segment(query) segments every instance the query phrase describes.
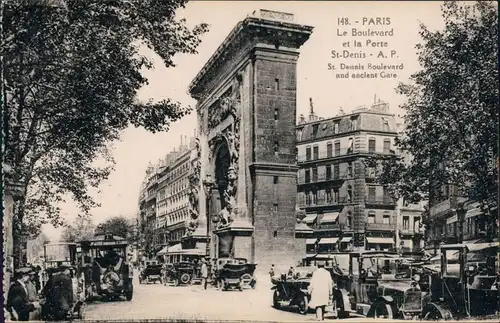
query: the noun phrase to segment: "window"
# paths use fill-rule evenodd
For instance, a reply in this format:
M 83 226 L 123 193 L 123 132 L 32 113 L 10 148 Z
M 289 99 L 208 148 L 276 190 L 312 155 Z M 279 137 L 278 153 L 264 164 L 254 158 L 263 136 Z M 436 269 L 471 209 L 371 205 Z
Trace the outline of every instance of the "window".
M 305 183 L 310 183 L 311 181 L 310 174 L 310 170 L 305 170 Z
M 376 150 L 376 140 L 374 138 L 370 138 L 368 142 L 368 150 L 370 153 L 374 153 Z
M 273 182 L 274 184 L 278 184 L 278 181 L 279 177 L 277 176 L 273 176 Z
M 351 153 L 353 153 L 354 143 L 353 138 L 349 138 L 348 149 L 348 154 Z
M 371 211 L 370 211 L 368 215 L 368 223 L 373 223 L 371 224 L 375 223 L 375 212 Z
M 317 204 L 317 191 L 315 190 L 313 191 L 312 192 L 312 202 L 313 204 Z
M 333 179 L 339 179 L 340 175 L 340 168 L 338 164 L 337 164 L 333 166 L 334 168 L 333 175 Z
M 340 122 L 339 121 L 335 121 L 334 124 L 334 134 L 338 134 L 339 132 L 339 126 Z
M 389 122 L 386 118 L 382 118 L 383 124 L 383 131 L 388 132 L 390 130 L 389 126 Z
M 297 141 L 301 141 L 302 137 L 303 129 L 297 129 L 296 134 L 296 139 Z
M 333 147 L 331 142 L 328 142 L 327 145 L 327 157 L 329 158 L 333 156 Z
M 326 189 L 326 191 L 327 203 L 330 204 L 333 202 L 333 197 L 332 190 L 330 189 Z
M 277 153 L 279 152 L 279 141 L 276 139 L 274 142 L 274 152 Z
M 315 160 L 319 159 L 319 148 L 317 145 L 313 147 L 313 160 Z
M 409 228 L 409 217 L 407 216 L 403 216 L 403 228 L 404 230 L 408 230 Z
M 273 233 L 274 238 L 277 238 L 277 232 L 275 229 Z
M 348 185 L 347 190 L 347 196 L 348 202 L 352 202 L 353 198 L 352 186 L 350 185 Z
M 313 167 L 315 168 L 312 168 L 312 180 L 313 182 L 317 182 L 318 180 L 318 171 L 317 167 Z
M 327 165 L 326 168 L 326 179 L 328 180 L 332 178 L 332 172 L 331 165 Z
M 357 126 L 358 118 L 357 116 L 355 117 L 351 117 L 351 131 L 353 131 L 357 130 Z
M 317 136 L 319 124 L 317 124 L 313 125 L 313 127 L 312 138 L 316 138 Z
M 390 224 L 390 214 L 388 213 L 384 213 L 383 216 L 383 224 Z
M 275 78 L 275 89 L 276 91 L 280 90 L 280 88 L 279 79 L 277 78 Z
M 352 162 L 348 162 L 347 173 L 348 177 L 351 178 L 352 178 L 353 174 L 352 172 L 353 172 L 352 166 Z
M 278 212 L 278 203 L 274 203 L 273 205 L 274 209 L 274 212 Z
M 420 230 L 420 217 L 414 217 L 414 223 L 413 227 L 415 232 L 419 232 Z
M 311 195 L 309 191 L 307 191 L 305 192 L 306 200 L 306 205 L 310 205 L 311 203 Z
M 340 154 L 340 142 L 335 142 L 334 146 L 336 147 L 334 147 L 335 151 L 335 156 L 339 156 Z
M 346 222 L 347 225 L 347 228 L 352 228 L 352 213 L 351 215 L 350 210 L 347 215 L 347 219 L 346 217 L 347 221 L 346 220 L 347 224 Z
M 306 148 L 306 160 L 309 161 L 311 160 L 311 147 L 309 146 L 307 147 Z
M 334 188 L 333 191 L 333 201 L 338 203 L 339 201 L 339 190 L 336 188 Z
M 279 118 L 279 108 L 275 108 L 274 113 L 274 119 L 276 122 Z
M 368 197 L 370 200 L 374 200 L 375 198 L 376 192 L 376 188 L 372 186 L 368 188 Z
M 383 152 L 387 154 L 390 153 L 391 147 L 391 143 L 390 139 L 385 139 L 383 143 Z

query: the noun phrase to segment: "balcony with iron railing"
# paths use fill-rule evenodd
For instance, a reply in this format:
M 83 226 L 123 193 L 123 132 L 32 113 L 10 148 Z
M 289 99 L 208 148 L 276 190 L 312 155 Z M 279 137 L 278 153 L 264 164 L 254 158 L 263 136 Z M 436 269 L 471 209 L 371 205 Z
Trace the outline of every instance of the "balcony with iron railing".
M 422 234 L 424 233 L 424 229 L 419 227 L 412 228 L 406 227 L 404 227 L 399 231 L 403 234 L 409 235 Z
M 373 151 L 368 149 L 346 148 L 341 149 L 336 150 L 334 148 L 331 152 L 323 150 L 318 152 L 316 155 L 311 149 L 311 155 L 305 154 L 297 154 L 297 161 L 299 164 L 304 163 L 310 163 L 324 160 L 334 158 L 349 156 L 349 155 L 362 154 L 392 155 L 395 153 L 391 150 L 385 151 L 387 150 L 381 151 Z
M 297 179 L 297 183 L 298 185 L 315 183 L 327 182 L 338 181 L 342 181 L 353 178 L 352 173 L 345 172 L 342 174 L 340 174 L 333 172 L 328 177 L 326 173 L 318 174 L 317 176 L 311 175 L 307 182 L 305 176 L 298 176 Z
M 365 230 L 368 231 L 394 231 L 395 229 L 395 224 L 389 223 L 366 223 L 365 226 Z
M 396 205 L 396 201 L 391 197 L 389 196 L 367 196 L 365 199 L 365 204 L 368 205 L 389 205 L 393 206 Z
M 318 198 L 315 202 L 302 201 L 298 201 L 297 203 L 298 207 L 303 208 L 312 207 L 333 206 L 350 204 L 354 203 L 351 200 L 346 197 L 341 197 L 337 199 Z

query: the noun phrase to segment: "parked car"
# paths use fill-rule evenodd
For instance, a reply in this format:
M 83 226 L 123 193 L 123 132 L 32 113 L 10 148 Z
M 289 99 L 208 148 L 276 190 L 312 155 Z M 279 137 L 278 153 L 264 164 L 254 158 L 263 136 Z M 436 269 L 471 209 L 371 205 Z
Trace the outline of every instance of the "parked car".
M 139 282 L 140 284 L 145 283 L 149 283 L 151 282 L 156 283 L 158 280 L 161 284 L 162 282 L 162 278 L 161 273 L 162 269 L 162 265 L 158 264 L 154 265 L 147 265 L 139 275 Z
M 480 249 L 477 245 L 456 244 L 441 246 L 440 250 L 441 256 L 440 272 L 432 276 L 431 285 L 431 300 L 423 309 L 421 317 L 426 320 L 454 320 L 472 317 L 493 315 L 500 310 L 499 305 L 499 291 L 496 283 L 499 278 L 495 262 L 495 257 L 484 257 L 485 261 L 471 262 L 470 252 L 473 247 L 476 252 Z M 498 251 L 498 244 L 484 244 L 484 248 L 493 248 L 493 255 Z
M 185 285 L 190 284 L 193 278 L 196 269 L 194 263 L 184 262 L 175 263 L 170 267 L 168 268 L 167 277 L 168 283 L 172 283 L 176 286 Z
M 295 268 L 295 275 L 291 277 L 285 274 L 282 274 L 278 277 L 272 279 L 273 287 L 272 285 L 273 295 L 273 308 L 280 309 L 283 307 L 291 307 L 289 306 L 297 307 L 300 314 L 306 314 L 308 310 L 308 305 L 310 300 L 310 296 L 308 292 L 308 289 L 311 278 L 316 267 L 299 267 Z
M 234 287 L 241 289 L 246 286 L 254 288 L 256 284 L 256 280 L 254 275 L 256 264 L 251 264 L 244 258 L 220 258 L 215 260 L 215 266 L 213 273 L 212 281 L 219 289 L 224 290 Z
M 409 319 L 418 317 L 423 308 L 429 300 L 428 294 L 421 291 L 418 283 L 419 277 L 412 275 L 411 259 L 402 257 L 395 253 L 383 252 L 368 252 L 361 253 L 351 253 L 349 263 L 349 274 L 348 279 L 339 280 L 334 296 L 336 305 L 339 310 L 339 316 L 344 317 L 348 316 L 352 313 L 357 313 L 369 317 L 384 317 L 390 319 Z

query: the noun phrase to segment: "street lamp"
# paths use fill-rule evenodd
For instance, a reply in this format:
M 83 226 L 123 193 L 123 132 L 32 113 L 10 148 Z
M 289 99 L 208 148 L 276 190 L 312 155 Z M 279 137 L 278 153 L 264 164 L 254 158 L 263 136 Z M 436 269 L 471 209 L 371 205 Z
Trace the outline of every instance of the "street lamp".
M 203 180 L 203 185 L 205 192 L 205 207 L 206 225 L 207 229 L 206 236 L 207 234 L 206 252 L 206 256 L 210 256 L 210 222 L 211 224 L 209 206 L 212 193 L 212 190 L 215 185 L 215 184 L 210 175 L 210 174 L 205 175 L 205 180 Z

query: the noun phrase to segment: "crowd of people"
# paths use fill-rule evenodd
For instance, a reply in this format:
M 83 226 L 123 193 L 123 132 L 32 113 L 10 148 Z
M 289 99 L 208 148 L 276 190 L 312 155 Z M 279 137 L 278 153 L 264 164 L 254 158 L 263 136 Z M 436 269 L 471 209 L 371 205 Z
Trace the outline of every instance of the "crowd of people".
M 48 321 L 59 321 L 66 320 L 72 309 L 74 304 L 73 284 L 72 280 L 73 268 L 66 265 L 62 265 L 57 268 L 51 268 L 44 273 L 41 268 L 25 267 L 18 269 L 15 273 L 14 281 L 11 285 L 8 292 L 7 297 L 6 309 L 10 316 L 9 320 L 27 321 L 37 319 L 42 319 Z

